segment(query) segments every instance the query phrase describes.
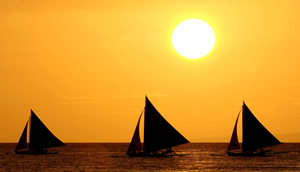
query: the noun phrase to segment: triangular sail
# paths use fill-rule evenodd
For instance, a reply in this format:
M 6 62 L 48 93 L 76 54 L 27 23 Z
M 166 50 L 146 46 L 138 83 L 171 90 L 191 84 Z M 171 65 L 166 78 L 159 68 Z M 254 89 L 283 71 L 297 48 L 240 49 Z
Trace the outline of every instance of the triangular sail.
M 28 121 L 27 121 L 24 129 L 17 145 L 15 149 L 16 150 L 24 149 L 28 148 L 27 141 L 27 131 Z
M 29 146 L 29 150 L 35 150 L 52 147 L 62 146 L 66 145 L 62 142 L 51 133 L 48 129 L 36 115 L 31 109 L 31 114 L 30 131 Z
M 257 149 L 275 145 L 280 144 L 282 143 L 277 139 L 259 122 L 246 105 L 247 104 L 243 103 L 243 143 L 242 145 L 243 151 L 253 151 Z
M 240 111 L 237 117 L 234 129 L 232 135 L 227 151 L 233 150 L 240 149 L 240 146 L 238 141 L 237 132 L 237 126 L 240 113 Z
M 167 122 L 155 108 L 146 96 L 145 118 L 144 123 L 145 123 L 144 130 L 144 151 L 147 152 L 154 152 L 163 149 L 186 143 L 190 142 L 189 141 Z
M 142 145 L 140 140 L 139 127 L 141 117 L 143 112 L 142 112 L 139 118 L 134 134 L 132 138 L 131 142 L 127 151 L 127 153 L 134 151 L 136 151 L 143 150 Z

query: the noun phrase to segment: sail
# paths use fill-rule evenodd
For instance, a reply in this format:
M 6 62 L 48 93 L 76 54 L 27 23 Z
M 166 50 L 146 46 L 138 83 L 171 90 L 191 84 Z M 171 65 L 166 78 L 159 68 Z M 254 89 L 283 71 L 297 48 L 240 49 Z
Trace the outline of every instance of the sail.
M 184 137 L 174 128 L 167 122 L 155 108 L 152 104 L 146 96 L 146 98 L 145 116 L 144 125 L 145 123 L 144 130 L 144 151 L 147 152 L 154 152 L 163 149 L 190 142 Z
M 141 117 L 143 112 L 142 112 L 139 118 L 134 134 L 132 138 L 131 142 L 127 151 L 128 152 L 143 150 L 142 145 L 140 140 L 139 127 Z
M 34 150 L 52 147 L 62 146 L 66 145 L 62 142 L 51 133 L 48 129 L 36 115 L 31 109 L 31 114 L 30 131 L 29 146 L 29 150 Z
M 280 144 L 282 143 L 277 139 L 259 122 L 246 105 L 247 104 L 243 103 L 243 143 L 242 145 L 243 151 L 253 151 L 257 149 L 275 145 Z
M 16 150 L 24 149 L 28 148 L 27 141 L 27 131 L 28 121 L 27 121 L 24 129 L 17 145 L 15 149 Z
M 240 149 L 240 146 L 238 141 L 237 132 L 237 126 L 238 120 L 240 113 L 239 111 L 238 117 L 237 117 L 234 129 L 232 135 L 227 151 L 233 150 Z

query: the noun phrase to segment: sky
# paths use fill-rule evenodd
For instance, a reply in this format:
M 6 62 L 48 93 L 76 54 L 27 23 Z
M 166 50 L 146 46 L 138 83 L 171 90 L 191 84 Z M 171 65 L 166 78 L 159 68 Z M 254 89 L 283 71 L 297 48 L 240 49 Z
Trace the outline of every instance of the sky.
M 130 142 L 140 114 L 145 107 L 145 94 L 165 119 L 191 142 L 200 141 L 208 141 L 212 138 L 221 138 L 215 141 L 229 141 L 238 114 L 244 101 L 261 123 L 281 141 L 290 142 L 300 141 L 300 137 L 280 137 L 300 133 L 299 123 L 300 119 L 300 50 L 298 46 L 300 42 L 300 2 L 289 0 L 284 1 L 256 0 L 252 1 L 222 0 L 148 1 L 68 0 L 64 1 L 54 0 L 39 1 L 39 0 L 16 1 L 2 0 L 0 4 L 0 76 L 1 80 L 0 91 L 1 114 L 0 127 L 0 142 L 18 142 L 32 109 L 54 135 L 64 142 Z M 213 49 L 207 56 L 197 59 L 188 59 L 181 56 L 174 50 L 171 40 L 172 32 L 179 23 L 189 18 L 197 18 L 209 24 L 215 32 L 216 41 Z

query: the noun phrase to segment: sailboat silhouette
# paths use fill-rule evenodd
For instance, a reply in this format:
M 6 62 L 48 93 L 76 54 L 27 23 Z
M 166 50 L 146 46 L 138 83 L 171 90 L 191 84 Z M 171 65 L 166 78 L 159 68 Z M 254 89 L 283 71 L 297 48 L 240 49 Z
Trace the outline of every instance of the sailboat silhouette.
M 242 123 L 243 135 L 242 152 L 234 152 L 231 150 L 235 150 L 240 149 L 240 146 L 238 141 L 237 132 L 237 125 L 240 113 L 238 114 L 230 142 L 227 150 L 227 154 L 231 156 L 237 155 L 242 156 L 257 156 L 274 155 L 274 152 L 271 150 L 264 150 L 263 148 L 279 144 L 281 144 L 281 142 L 270 133 L 257 119 L 252 113 L 243 101 L 242 112 Z
M 31 116 L 27 122 L 21 136 L 19 141 L 15 149 L 15 153 L 20 154 L 42 154 L 51 153 L 46 148 L 62 146 L 66 145 L 62 142 L 52 134 L 49 130 L 36 115 L 31 109 Z M 27 134 L 28 122 L 29 124 L 29 144 L 27 144 Z
M 163 118 L 150 101 L 146 95 L 146 99 L 144 111 L 144 143 L 143 147 L 140 140 L 139 129 L 140 120 L 143 113 L 140 115 L 135 131 L 128 149 L 126 153 L 129 156 L 146 156 L 144 157 L 151 156 L 161 156 L 174 155 L 175 153 L 171 148 L 178 145 L 189 143 L 189 141 L 183 136 Z M 164 152 L 160 150 L 166 149 Z

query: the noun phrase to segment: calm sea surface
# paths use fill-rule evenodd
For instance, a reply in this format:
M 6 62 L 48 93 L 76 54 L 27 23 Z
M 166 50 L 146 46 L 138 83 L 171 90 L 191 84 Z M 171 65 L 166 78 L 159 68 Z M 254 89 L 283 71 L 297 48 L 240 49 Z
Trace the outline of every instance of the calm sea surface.
M 67 146 L 53 149 L 59 151 L 59 154 L 41 155 L 18 155 L 13 152 L 16 144 L 1 143 L 0 146 L 0 171 L 300 171 L 300 143 L 287 143 L 272 147 L 275 152 L 282 152 L 271 157 L 233 157 L 229 156 L 225 153 L 228 143 L 191 143 L 175 147 L 174 151 L 183 156 L 165 157 L 158 158 L 136 157 L 126 157 L 125 153 L 130 143 L 67 143 Z

